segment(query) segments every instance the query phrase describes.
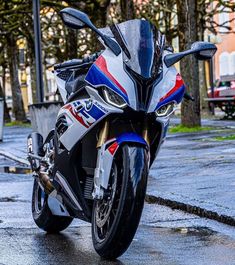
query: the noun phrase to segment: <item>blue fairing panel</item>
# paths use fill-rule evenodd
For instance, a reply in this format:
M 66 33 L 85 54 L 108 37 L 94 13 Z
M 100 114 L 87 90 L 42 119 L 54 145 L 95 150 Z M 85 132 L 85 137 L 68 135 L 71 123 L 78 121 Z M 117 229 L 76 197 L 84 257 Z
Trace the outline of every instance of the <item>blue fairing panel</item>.
M 106 86 L 111 89 L 115 92 L 118 93 L 129 105 L 129 101 L 127 95 L 122 92 L 104 73 L 94 64 L 93 64 L 89 70 L 85 78 L 86 81 L 95 87 L 98 86 Z
M 155 110 L 156 110 L 162 106 L 173 101 L 177 102 L 178 105 L 181 102 L 185 92 L 185 87 L 183 84 L 180 88 L 171 95 L 162 101 L 158 103 L 158 104 Z
M 118 144 L 119 145 L 125 142 L 129 142 L 142 144 L 146 146 L 148 146 L 147 142 L 140 136 L 138 134 L 134 133 L 124 133 L 120 135 L 116 138 L 116 140 Z

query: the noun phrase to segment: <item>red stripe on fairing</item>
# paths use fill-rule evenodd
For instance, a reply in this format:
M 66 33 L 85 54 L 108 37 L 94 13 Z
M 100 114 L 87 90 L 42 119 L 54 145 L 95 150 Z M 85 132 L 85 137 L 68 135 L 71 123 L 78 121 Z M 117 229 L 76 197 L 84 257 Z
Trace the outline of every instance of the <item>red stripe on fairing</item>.
M 180 74 L 177 74 L 176 78 L 176 82 L 174 87 L 164 96 L 160 99 L 160 103 L 162 101 L 171 95 L 183 85 L 184 85 L 184 83 Z
M 95 65 L 106 75 L 113 81 L 113 83 L 119 87 L 123 93 L 127 95 L 127 92 L 126 91 L 120 84 L 111 74 L 108 70 L 107 65 L 107 64 L 104 57 L 102 56 L 98 56 L 100 57 L 96 60 Z
M 88 126 L 84 121 L 83 118 L 78 115 L 75 113 L 74 112 L 73 108 L 70 104 L 65 106 L 62 108 L 69 110 L 69 111 L 75 118 L 77 120 L 81 123 L 84 127 L 89 128 L 89 125 L 91 125 L 90 122 Z
M 111 154 L 112 155 L 113 155 L 118 147 L 118 143 L 116 142 L 114 142 L 108 149 Z

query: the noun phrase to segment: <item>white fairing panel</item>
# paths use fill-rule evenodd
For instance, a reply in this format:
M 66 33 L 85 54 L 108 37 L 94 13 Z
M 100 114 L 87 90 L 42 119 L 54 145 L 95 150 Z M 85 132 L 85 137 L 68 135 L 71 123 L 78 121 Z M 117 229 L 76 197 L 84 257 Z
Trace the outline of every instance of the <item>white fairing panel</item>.
M 136 101 L 135 85 L 132 79 L 131 78 L 124 69 L 123 56 L 123 52 L 122 52 L 117 56 L 113 54 L 113 52 L 108 49 L 106 49 L 102 54 L 102 55 L 105 59 L 107 64 L 107 68 L 110 73 L 126 91 L 128 96 L 129 104 L 131 108 L 136 109 L 137 102 Z
M 75 144 L 94 126 L 110 113 L 122 113 L 123 111 L 119 109 L 106 104 L 103 100 L 94 89 L 90 88 L 89 87 L 88 91 L 91 97 L 86 99 L 82 99 L 76 100 L 65 105 L 61 108 L 58 114 L 57 121 L 60 117 L 65 116 L 68 128 L 59 138 L 59 140 L 69 152 Z
M 165 64 L 163 59 L 163 75 L 161 80 L 154 88 L 148 111 L 148 113 L 154 112 L 158 103 L 159 103 L 161 98 L 162 98 L 175 87 L 176 83 L 176 78 L 178 74 L 178 73 L 177 69 L 173 66 L 172 66 L 168 68 Z M 166 54 L 167 53 L 163 54 L 166 55 Z
M 136 99 L 135 84 L 124 68 L 123 55 L 123 51 L 117 56 L 111 51 L 107 48 L 99 57 L 91 67 L 88 72 L 85 79 L 88 83 L 94 87 L 98 88 L 104 86 L 108 87 L 123 98 L 131 108 L 136 109 Z

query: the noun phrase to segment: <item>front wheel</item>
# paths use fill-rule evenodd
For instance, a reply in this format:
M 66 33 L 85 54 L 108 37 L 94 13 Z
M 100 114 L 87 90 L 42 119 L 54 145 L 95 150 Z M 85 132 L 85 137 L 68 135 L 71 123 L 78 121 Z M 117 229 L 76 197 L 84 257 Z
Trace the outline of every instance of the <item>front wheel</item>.
M 122 146 L 115 156 L 113 161 L 107 194 L 102 200 L 98 200 L 94 202 L 92 217 L 92 236 L 94 247 L 98 254 L 103 257 L 109 259 L 114 259 L 123 254 L 129 246 L 134 236 L 138 226 L 143 208 L 146 191 L 148 171 L 148 163 L 147 152 L 143 146 L 131 146 L 126 144 Z

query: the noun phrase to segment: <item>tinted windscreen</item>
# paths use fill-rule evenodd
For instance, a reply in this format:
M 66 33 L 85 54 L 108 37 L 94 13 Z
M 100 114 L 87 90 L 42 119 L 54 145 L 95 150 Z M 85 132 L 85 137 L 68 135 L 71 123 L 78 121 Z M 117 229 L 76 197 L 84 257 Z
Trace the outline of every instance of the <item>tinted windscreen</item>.
M 161 55 L 161 50 L 164 40 L 162 36 L 158 30 L 149 22 L 145 20 L 131 20 L 112 26 L 111 29 L 112 33 L 115 38 L 124 51 L 126 56 L 124 60 L 127 66 L 140 75 L 146 78 L 150 78 L 157 71 L 158 63 L 159 59 Z

